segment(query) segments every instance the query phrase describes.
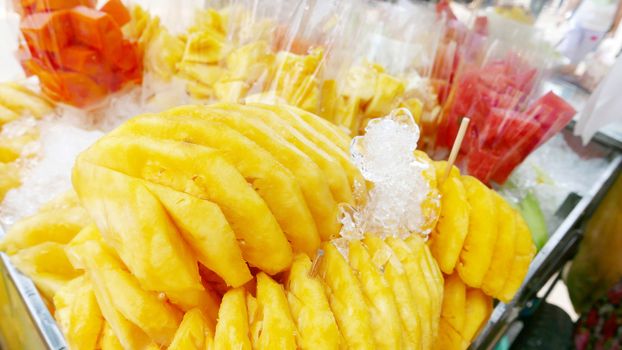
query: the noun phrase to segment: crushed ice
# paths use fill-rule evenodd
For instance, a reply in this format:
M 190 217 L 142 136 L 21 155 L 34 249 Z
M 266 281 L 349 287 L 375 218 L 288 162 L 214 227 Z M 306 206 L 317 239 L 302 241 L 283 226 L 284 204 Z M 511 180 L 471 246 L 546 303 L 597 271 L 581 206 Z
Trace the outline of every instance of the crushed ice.
M 334 243 L 344 254 L 347 240 L 362 238 L 365 233 L 372 233 L 384 238 L 390 236 L 404 238 L 416 233 L 425 235 L 429 233 L 422 230 L 425 221 L 422 204 L 430 193 L 430 185 L 422 173 L 431 165 L 416 159 L 414 154 L 420 134 L 419 129 L 409 111 L 405 109 L 396 109 L 389 116 L 371 120 L 365 130 L 365 135 L 355 137 L 352 142 L 351 149 L 352 160 L 368 183 L 369 192 L 353 206 L 342 205 L 340 221 L 343 225 L 340 238 Z M 355 188 L 355 193 L 364 192 Z

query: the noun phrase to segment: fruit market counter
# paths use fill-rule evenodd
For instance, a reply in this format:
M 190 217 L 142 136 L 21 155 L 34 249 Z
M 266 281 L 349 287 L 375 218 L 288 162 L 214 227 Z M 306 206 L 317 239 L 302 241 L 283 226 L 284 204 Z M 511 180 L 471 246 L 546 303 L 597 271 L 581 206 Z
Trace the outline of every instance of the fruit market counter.
M 586 222 L 598 206 L 622 171 L 622 155 L 620 145 L 622 140 L 611 136 L 611 133 L 598 133 L 586 147 L 579 146 L 575 147 L 576 151 L 565 150 L 570 157 L 576 152 L 582 154 L 582 159 L 578 158 L 562 166 L 556 166 L 555 161 L 548 152 L 559 146 L 562 138 L 568 141 L 562 145 L 579 143 L 578 137 L 572 135 L 569 128 L 560 135 L 534 153 L 532 157 L 536 158 L 541 157 L 540 161 L 547 165 L 548 176 L 554 179 L 568 175 L 563 181 L 577 181 L 575 185 L 582 181 L 586 187 L 582 189 L 567 189 L 562 200 L 558 200 L 554 210 L 545 215 L 550 235 L 532 262 L 524 283 L 511 302 L 497 304 L 487 324 L 476 341 L 472 343 L 471 349 L 494 349 L 501 338 L 508 333 L 513 324 L 521 322 L 522 317 L 532 313 L 539 304 L 539 300 L 545 299 L 548 294 L 546 290 L 553 289 L 547 283 L 560 273 L 565 264 L 576 254 L 576 249 L 583 235 Z M 600 158 L 595 163 L 595 158 L 586 160 L 591 157 Z M 558 193 L 565 192 L 557 188 Z M 542 202 L 543 208 L 547 204 Z

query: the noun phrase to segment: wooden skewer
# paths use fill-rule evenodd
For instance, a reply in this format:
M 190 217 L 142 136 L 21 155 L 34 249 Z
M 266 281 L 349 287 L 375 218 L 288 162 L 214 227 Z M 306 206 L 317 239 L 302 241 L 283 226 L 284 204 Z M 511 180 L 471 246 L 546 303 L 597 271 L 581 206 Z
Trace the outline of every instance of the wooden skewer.
M 309 272 L 310 277 L 314 277 L 317 275 L 319 267 L 320 264 L 324 254 L 324 252 L 322 249 L 318 249 L 315 257 L 312 264 L 311 268 Z
M 450 173 L 452 167 L 458 155 L 460 149 L 470 121 L 470 118 L 464 117 L 461 122 L 456 138 L 454 142 L 448 159 L 448 163 L 443 177 L 441 183 L 445 181 L 448 177 Z

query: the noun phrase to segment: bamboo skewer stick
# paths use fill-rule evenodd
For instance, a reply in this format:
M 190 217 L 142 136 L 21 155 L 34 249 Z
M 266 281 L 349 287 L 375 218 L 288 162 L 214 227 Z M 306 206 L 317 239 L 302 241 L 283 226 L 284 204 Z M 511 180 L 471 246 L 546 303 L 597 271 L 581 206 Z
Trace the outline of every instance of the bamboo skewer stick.
M 448 177 L 450 173 L 452 167 L 456 160 L 469 124 L 470 122 L 470 118 L 464 117 L 461 122 L 456 138 L 453 143 L 451 151 L 448 159 L 448 163 L 443 177 L 441 183 L 445 181 Z

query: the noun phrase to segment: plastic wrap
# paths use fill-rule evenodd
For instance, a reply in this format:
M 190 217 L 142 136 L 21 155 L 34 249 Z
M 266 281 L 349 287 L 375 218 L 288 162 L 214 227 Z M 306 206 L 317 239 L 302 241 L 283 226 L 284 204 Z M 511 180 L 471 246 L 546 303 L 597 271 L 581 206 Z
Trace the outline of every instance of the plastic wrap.
M 14 10 L 21 15 L 20 24 L 21 40 L 18 52 L 18 58 L 27 75 L 35 75 L 39 78 L 44 94 L 56 101 L 79 107 L 87 107 L 99 103 L 109 94 L 120 90 L 129 84 L 142 82 L 142 62 L 141 55 L 135 43 L 124 37 L 122 27 L 130 21 L 130 12 L 120 0 L 109 0 L 97 9 L 93 0 L 22 0 L 14 2 Z

